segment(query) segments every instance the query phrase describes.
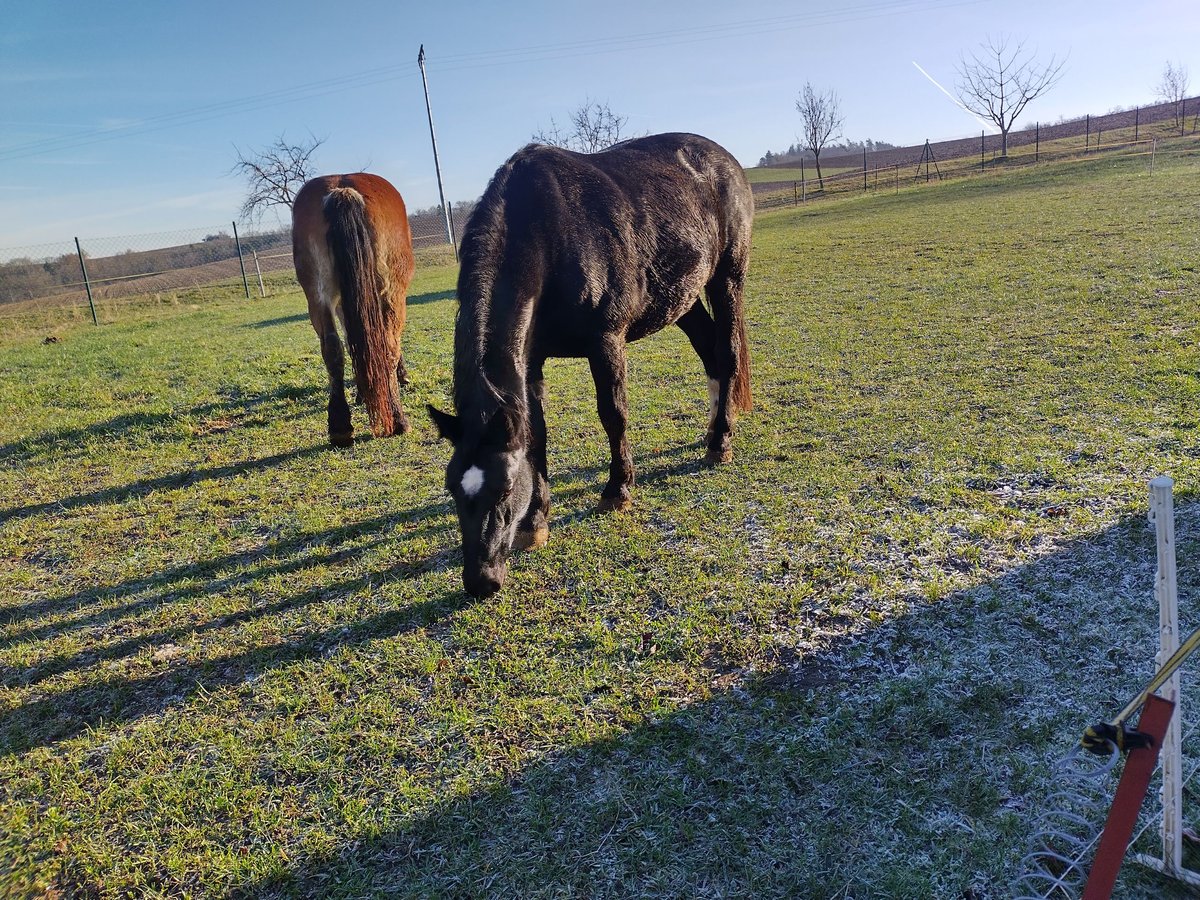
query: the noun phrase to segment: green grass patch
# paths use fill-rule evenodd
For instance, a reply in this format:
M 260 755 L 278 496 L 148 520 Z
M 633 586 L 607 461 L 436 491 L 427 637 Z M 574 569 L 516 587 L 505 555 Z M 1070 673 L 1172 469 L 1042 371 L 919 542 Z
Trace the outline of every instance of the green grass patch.
M 324 370 L 298 291 L 247 301 L 231 288 L 178 304 L 147 304 L 100 327 L 57 321 L 51 344 L 34 322 L 0 336 L 0 676 L 0 890 L 12 896 L 1006 896 L 1034 820 L 1053 787 L 1050 766 L 1092 721 L 1112 714 L 1150 673 L 1157 620 L 1144 484 L 1161 471 L 1179 480 L 1181 584 L 1189 591 L 1200 546 L 1192 497 L 1200 465 L 1197 297 L 1200 236 L 1188 201 L 1200 188 L 1200 161 L 1172 157 L 1149 178 L 1143 165 L 1105 159 L 763 214 L 756 223 L 748 301 L 756 406 L 741 422 L 731 466 L 701 469 L 706 380 L 683 335 L 672 329 L 630 348 L 630 409 L 638 485 L 631 514 L 593 514 L 609 462 L 586 363 L 554 360 L 547 372 L 553 515 L 548 547 L 515 557 L 505 590 L 480 603 L 461 592 L 457 526 L 442 481 L 447 451 L 423 415 L 424 403 L 449 403 L 455 267 L 427 263 L 413 282 L 405 343 L 413 434 L 332 451 L 324 442 Z M 1132 866 L 1123 874 L 1125 896 L 1168 896 L 1171 887 Z

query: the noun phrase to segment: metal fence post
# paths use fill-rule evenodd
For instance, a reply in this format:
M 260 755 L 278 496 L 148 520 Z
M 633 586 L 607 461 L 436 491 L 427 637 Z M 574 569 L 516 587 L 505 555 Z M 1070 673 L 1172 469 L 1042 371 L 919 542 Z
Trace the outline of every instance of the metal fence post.
M 981 171 L 985 170 L 985 130 L 981 130 Z
M 1140 107 L 1135 107 L 1135 129 L 1134 142 L 1136 143 L 1138 140 L 1139 127 L 1140 111 Z
M 1039 162 L 1040 154 L 1040 121 L 1035 124 L 1035 163 Z
M 241 244 L 236 225 L 236 220 L 232 224 L 240 269 L 243 282 L 246 299 L 250 299 L 250 294 Z
M 1090 114 L 1085 116 L 1085 155 L 1090 151 Z
M 94 325 L 98 325 L 98 321 L 89 277 L 78 237 L 75 237 L 75 242 L 79 259 Z
M 806 175 L 804 158 L 802 156 L 801 161 L 801 168 L 802 172 L 801 187 L 802 191 L 801 198 L 802 202 L 806 202 Z
M 864 192 L 868 192 L 867 156 L 867 152 L 864 145 L 863 156 L 863 172 Z

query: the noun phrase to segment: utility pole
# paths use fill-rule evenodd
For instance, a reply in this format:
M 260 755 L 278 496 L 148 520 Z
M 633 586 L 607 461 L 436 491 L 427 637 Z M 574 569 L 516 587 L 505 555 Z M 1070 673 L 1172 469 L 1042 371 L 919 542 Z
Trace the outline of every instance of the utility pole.
M 417 62 L 421 72 L 434 157 L 435 168 L 447 239 L 451 244 L 457 262 L 458 258 L 457 245 L 451 224 L 450 211 L 445 197 L 433 119 L 430 102 L 428 85 L 425 68 L 425 57 L 423 43 L 420 48 Z

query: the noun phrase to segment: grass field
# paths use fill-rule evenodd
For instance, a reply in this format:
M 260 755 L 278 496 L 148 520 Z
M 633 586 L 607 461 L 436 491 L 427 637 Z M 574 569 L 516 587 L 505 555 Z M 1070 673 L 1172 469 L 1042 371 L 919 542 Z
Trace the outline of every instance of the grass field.
M 1200 513 L 1192 501 L 1200 465 L 1198 157 L 1172 157 L 1150 178 L 1140 160 L 1103 160 L 765 214 L 757 219 L 748 302 L 757 406 L 741 422 L 733 465 L 701 469 L 706 390 L 699 364 L 676 329 L 633 345 L 630 406 L 639 485 L 631 514 L 594 515 L 608 460 L 585 364 L 558 360 L 547 369 L 553 516 L 548 547 L 516 557 L 504 591 L 478 603 L 461 592 L 456 520 L 441 484 L 447 452 L 422 414 L 424 403 L 448 404 L 454 267 L 424 267 L 412 287 L 406 343 L 414 433 L 334 452 L 324 444 L 323 371 L 298 292 L 256 301 L 203 292 L 125 309 L 104 327 L 21 318 L 0 339 L 0 705 L 0 896 L 30 896 L 605 896 L 1004 897 L 1050 790 L 1050 766 L 1092 721 L 1112 715 L 1150 674 L 1157 622 L 1144 484 L 1162 471 L 1177 478 L 1183 626 L 1193 628 Z M 1174 896 L 1167 882 L 1127 865 L 1120 896 Z
M 806 178 L 815 185 L 817 181 L 817 174 L 815 165 L 808 165 L 804 170 L 799 167 L 757 167 L 745 170 L 748 180 L 752 183 L 783 181 L 800 181 L 802 177 Z M 846 172 L 856 170 L 845 167 L 831 167 L 822 163 L 822 175 L 826 178 Z

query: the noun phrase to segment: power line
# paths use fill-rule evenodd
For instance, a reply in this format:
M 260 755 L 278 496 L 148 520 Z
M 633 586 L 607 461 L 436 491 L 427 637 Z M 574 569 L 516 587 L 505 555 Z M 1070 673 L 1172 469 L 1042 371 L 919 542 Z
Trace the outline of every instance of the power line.
M 905 12 L 914 13 L 966 5 L 977 5 L 984 0 L 882 0 L 872 3 L 853 7 L 675 29 L 631 35 L 477 52 L 439 57 L 440 69 L 474 68 L 503 63 L 536 61 L 597 53 L 615 52 L 646 47 L 669 46 L 738 37 L 864 20 Z
M 617 36 L 442 56 L 438 68 L 446 72 L 514 65 L 756 36 L 761 34 L 848 23 L 906 13 L 928 12 L 947 8 L 979 4 L 984 0 L 882 0 L 853 7 Z M 27 158 L 183 125 L 210 121 L 240 112 L 248 112 L 391 81 L 417 77 L 407 64 L 386 66 L 243 97 L 146 117 L 126 126 L 99 129 L 27 142 L 0 149 L 0 162 Z
M 0 160 L 19 159 L 59 150 L 70 149 L 122 137 L 137 135 L 185 124 L 190 124 L 218 119 L 237 112 L 246 112 L 340 92 L 350 88 L 367 86 L 385 81 L 416 77 L 407 66 L 389 66 L 354 74 L 276 90 L 235 100 L 223 101 L 198 107 L 146 117 L 133 124 L 112 128 L 96 129 L 78 134 L 66 135 L 29 142 L 0 150 Z

